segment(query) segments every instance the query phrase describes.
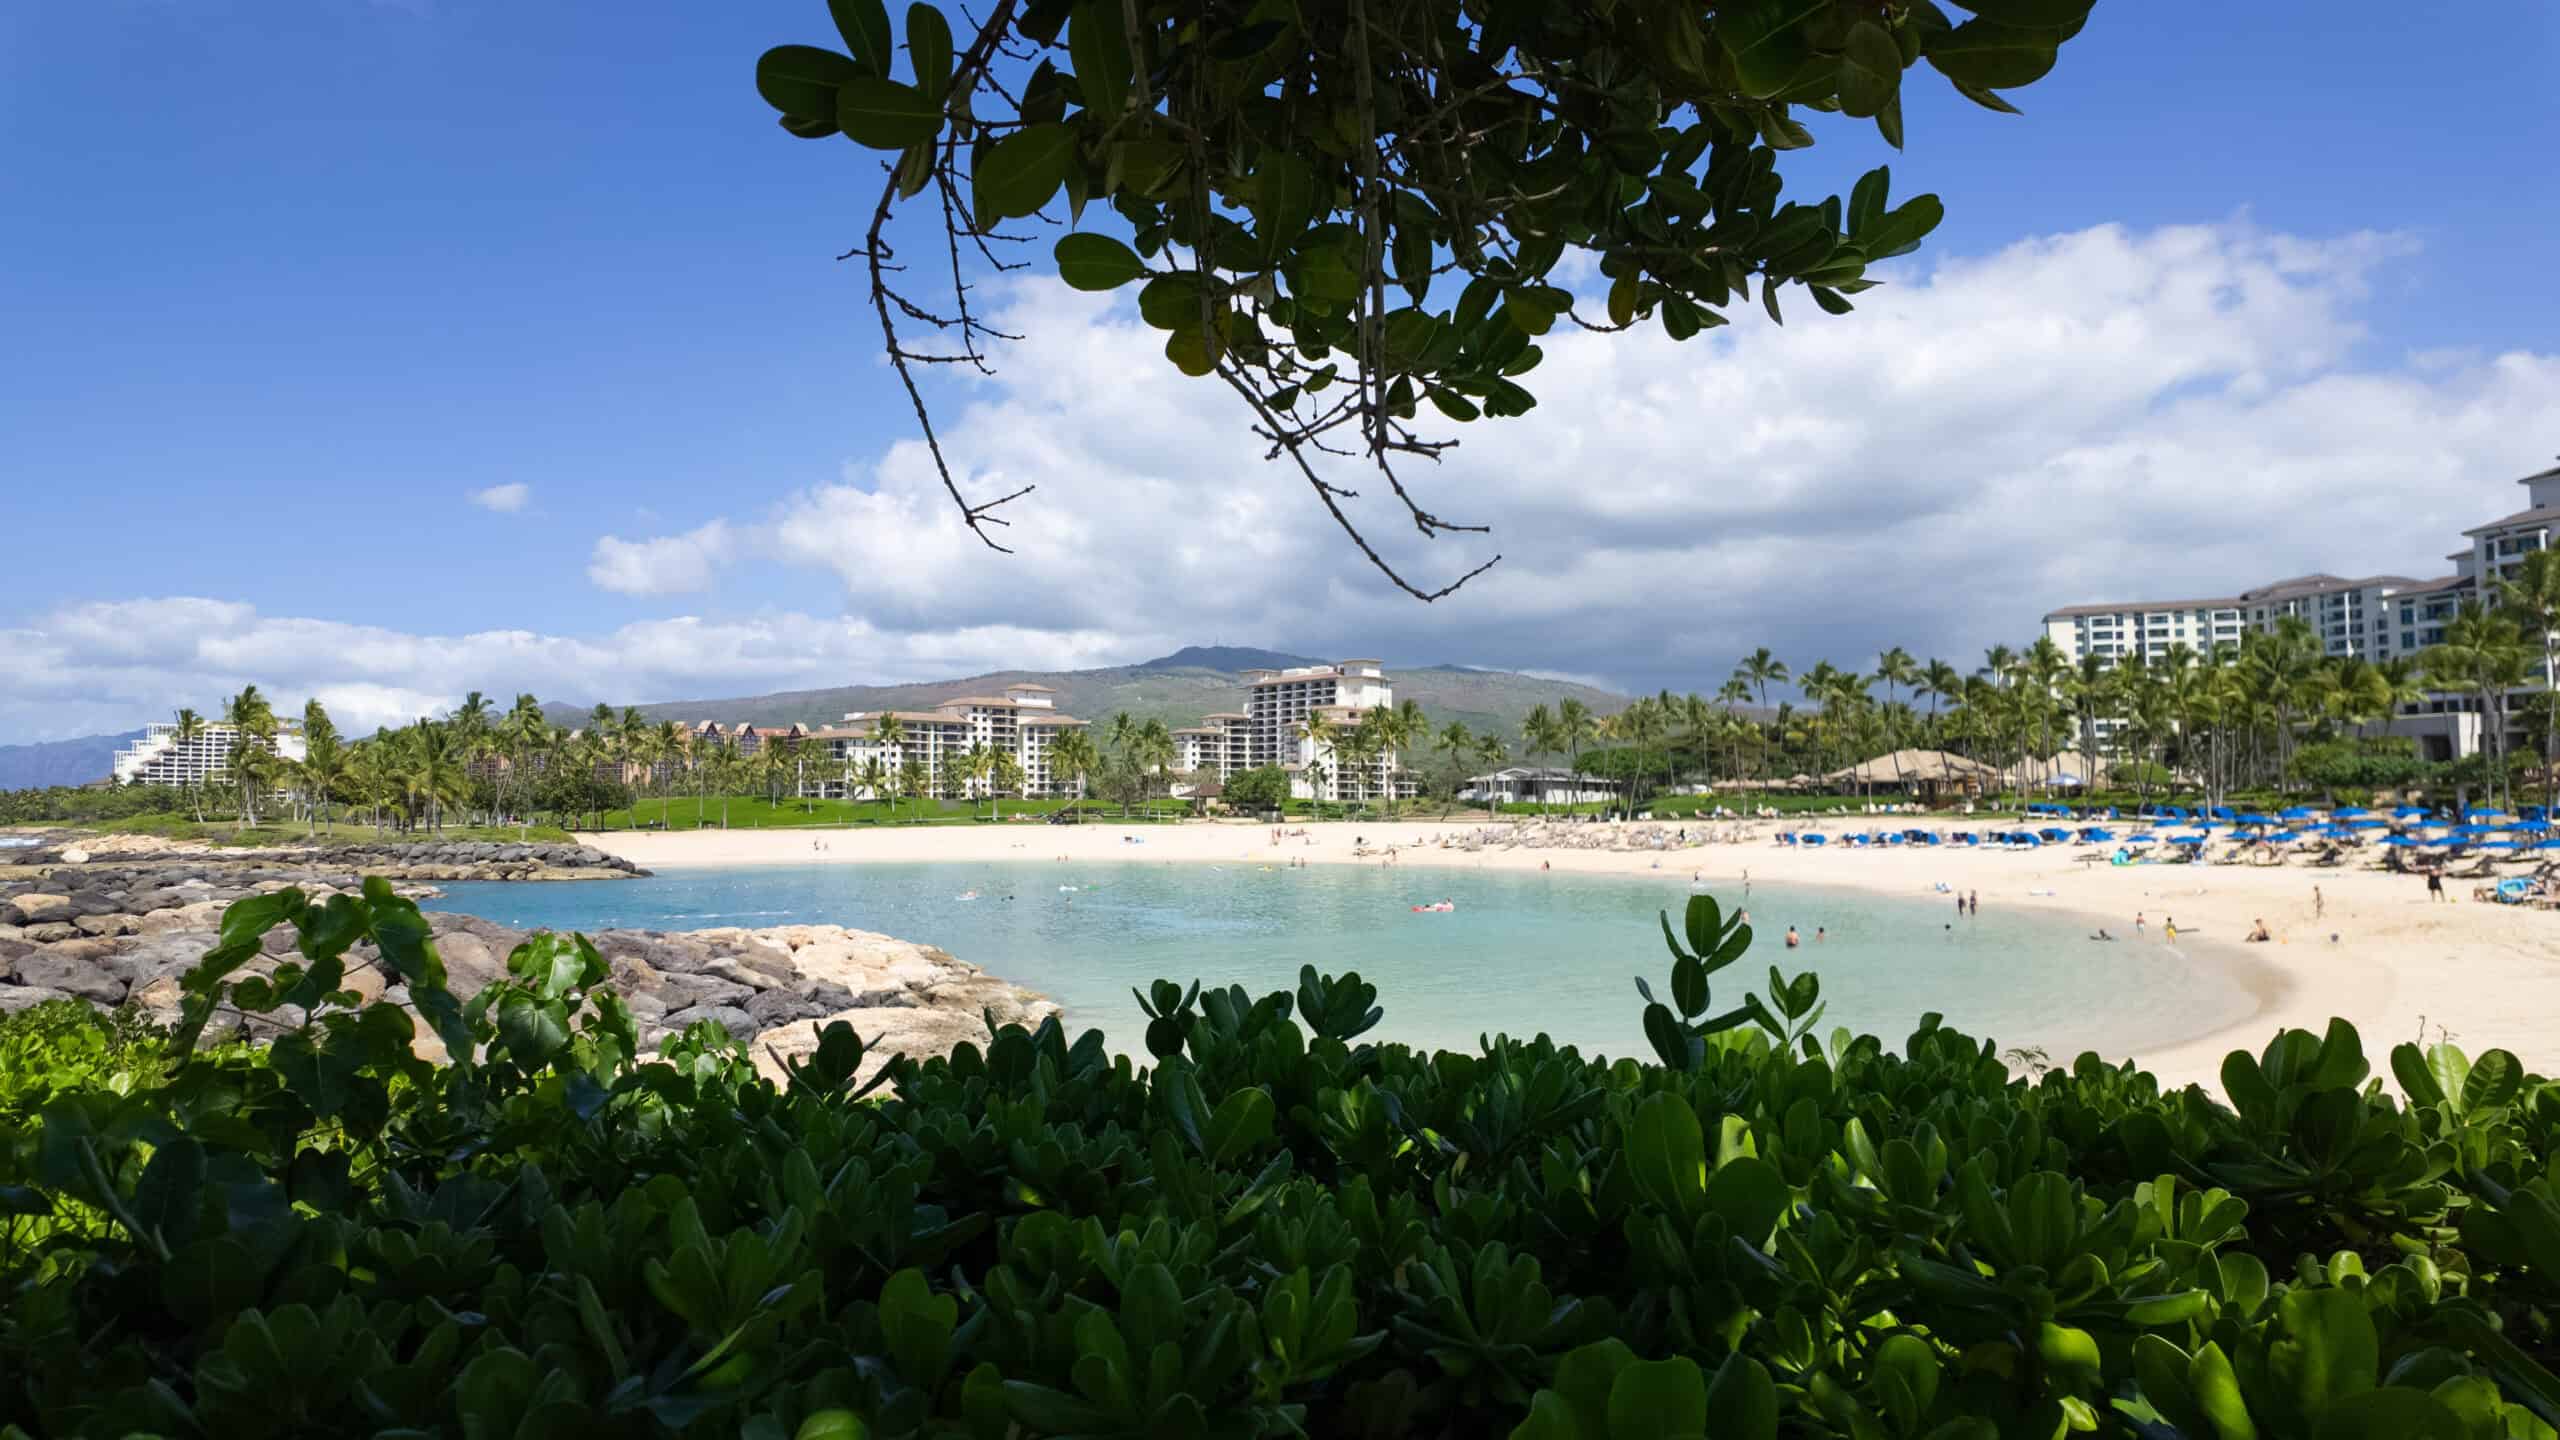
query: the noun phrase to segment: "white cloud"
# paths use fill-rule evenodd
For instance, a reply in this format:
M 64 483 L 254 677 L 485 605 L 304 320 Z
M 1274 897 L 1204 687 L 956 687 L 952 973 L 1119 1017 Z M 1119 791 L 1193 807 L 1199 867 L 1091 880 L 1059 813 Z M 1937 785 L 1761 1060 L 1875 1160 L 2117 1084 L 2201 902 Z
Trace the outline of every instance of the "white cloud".
M 716 519 L 684 534 L 632 541 L 609 535 L 596 541 L 587 572 L 591 581 L 603 589 L 630 595 L 676 594 L 709 589 L 716 571 L 728 560 L 735 546 L 731 528 L 725 521 Z
M 2560 356 L 2369 355 L 2368 282 L 2410 252 L 2392 235 L 2298 238 L 2233 223 L 2138 231 L 2110 225 L 1901 270 L 1844 318 L 1795 303 L 1783 330 L 1742 308 L 1732 326 L 1679 346 L 1651 327 L 1623 336 L 1553 333 L 1530 383 L 1542 402 L 1528 418 L 1444 428 L 1463 443 L 1440 464 L 1405 467 L 1425 506 L 1496 533 L 1421 543 L 1373 472 L 1339 461 L 1334 477 L 1367 493 L 1352 508 L 1379 547 L 1428 584 L 1502 550 L 1503 564 L 1452 599 L 1425 607 L 1389 589 L 1351 550 L 1293 470 L 1265 459 L 1225 389 L 1174 375 L 1130 307 L 1042 282 L 1016 288 L 1001 328 L 1030 337 L 1001 356 L 999 376 L 942 392 L 943 447 L 972 495 L 1039 484 L 1005 511 L 1013 557 L 991 554 L 958 521 L 921 444 L 910 440 L 763 515 L 736 516 L 738 548 L 835 574 L 853 610 L 893 633 L 999 623 L 1188 640 L 1246 634 L 1283 649 L 1493 664 L 1710 690 L 1740 653 L 1766 643 L 1797 659 L 1863 663 L 1891 644 L 1969 662 L 1987 644 L 2027 639 L 2046 609 L 2074 601 L 2224 590 L 2314 569 L 2440 573 L 2462 529 L 2516 506 L 2509 480 L 2539 466 L 2560 430 Z
M 997 556 L 960 525 L 920 443 L 903 439 L 842 478 L 677 535 L 599 540 L 589 576 L 623 594 L 700 591 L 749 558 L 833 575 L 853 618 L 678 619 L 582 638 L 509 631 L 438 637 L 261 613 L 227 600 L 176 598 L 61 607 L 0 636 L 0 741 L 120 729 L 255 680 L 276 695 L 342 697 L 357 723 L 402 719 L 473 690 L 619 702 L 1128 661 L 1217 638 L 1293 651 L 1602 676 L 1632 691 L 1714 689 L 1740 654 L 1765 643 L 1792 662 L 1867 665 L 1888 645 L 1971 665 L 1988 644 L 2029 639 L 2046 609 L 2076 601 L 2216 592 L 2305 571 L 2442 573 L 2463 529 L 2523 504 L 2512 478 L 2543 466 L 2560 437 L 2560 356 L 2537 352 L 2380 354 L 2365 335 L 2368 291 L 2407 251 L 2389 236 L 2300 239 L 2236 224 L 2137 231 L 2108 226 L 1906 270 L 1844 318 L 1795 305 L 1783 330 L 1749 313 L 1685 346 L 1643 333 L 1549 336 L 1529 418 L 1446 428 L 1464 443 L 1438 467 L 1407 467 L 1423 502 L 1453 519 L 1494 523 L 1495 536 L 1419 541 L 1371 474 L 1338 469 L 1373 540 L 1420 578 L 1446 577 L 1500 548 L 1505 561 L 1454 598 L 1424 607 L 1369 572 L 1293 473 L 1264 459 L 1224 389 L 1176 376 L 1129 309 L 1043 283 L 1015 289 L 1001 328 L 1026 335 L 995 377 L 942 392 L 945 447 L 974 495 L 1031 482 Z
M 497 513 L 510 514 L 522 511 L 530 501 L 532 492 L 530 485 L 522 482 L 509 482 L 470 492 L 468 498 L 472 504 Z
M 0 744 L 128 729 L 187 705 L 208 713 L 244 684 L 255 682 L 286 711 L 317 695 L 344 729 L 360 733 L 447 709 L 475 688 L 507 702 L 519 692 L 583 704 L 722 697 L 974 673 L 1009 666 L 1082 666 L 1110 659 L 1119 636 L 1003 626 L 958 627 L 927 633 L 888 633 L 860 621 L 786 613 L 731 620 L 684 617 L 631 624 L 598 636 L 574 637 L 508 629 L 436 636 L 304 617 L 266 616 L 248 605 L 189 596 L 63 606 L 0 632 Z

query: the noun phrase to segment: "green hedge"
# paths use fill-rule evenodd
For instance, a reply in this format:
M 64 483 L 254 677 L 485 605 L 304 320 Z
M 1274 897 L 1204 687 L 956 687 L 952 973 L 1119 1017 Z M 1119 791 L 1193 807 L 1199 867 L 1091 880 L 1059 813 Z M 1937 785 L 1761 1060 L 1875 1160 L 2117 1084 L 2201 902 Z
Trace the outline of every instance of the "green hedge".
M 1925 1017 L 1900 1048 L 1820 1027 L 1816 979 L 1769 974 L 1766 994 L 1718 1009 L 1709 987 L 1751 937 L 1702 898 L 1674 930 L 1668 985 L 1643 1008 L 1652 1059 L 1604 1062 L 1538 1039 L 1434 1055 L 1379 1041 L 1374 988 L 1305 970 L 1294 992 L 1151 988 L 1143 1068 L 1051 1023 L 862 1081 L 864 1044 L 839 1024 L 778 1089 L 708 1024 L 646 1059 L 583 938 L 537 935 L 509 959 L 511 978 L 456 1004 L 415 909 L 380 883 L 313 907 L 292 891 L 240 902 L 188 986 L 187 1024 L 165 1044 L 52 1013 L 0 1026 L 14 1081 L 0 1093 L 0 1422 L 40 1435 L 868 1436 L 1809 1437 L 2055 1440 L 2072 1432 L 2210 1437 L 2551 1437 L 2560 1399 L 2545 1361 L 2560 1287 L 2560 1214 L 2550 1170 L 2560 1091 L 2508 1055 L 2398 1046 L 2387 1061 L 2409 1103 L 2382 1094 L 2353 1029 L 2287 1033 L 2222 1070 L 2230 1106 L 2093 1057 L 2022 1081 L 1981 1041 Z M 417 1015 L 341 992 L 347 955 L 371 952 L 415 996 Z M 239 1009 L 288 1026 L 265 1049 L 197 1047 L 207 1023 Z M 271 925 L 293 925 L 299 952 L 269 975 L 238 978 Z M 430 1065 L 410 1052 L 417 1020 L 463 1063 Z

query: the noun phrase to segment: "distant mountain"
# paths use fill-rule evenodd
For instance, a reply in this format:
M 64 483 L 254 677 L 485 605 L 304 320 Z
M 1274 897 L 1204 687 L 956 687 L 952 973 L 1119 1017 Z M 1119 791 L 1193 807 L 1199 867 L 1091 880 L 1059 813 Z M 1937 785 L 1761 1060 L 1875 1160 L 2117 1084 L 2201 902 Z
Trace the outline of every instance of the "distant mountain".
M 107 778 L 112 772 L 115 753 L 144 735 L 144 731 L 137 730 L 115 735 L 90 736 L 50 742 L 0 746 L 0 790 L 79 785 Z
M 856 686 L 649 704 L 638 707 L 647 718 L 783 725 L 839 723 L 847 712 L 927 708 L 953 696 L 998 694 L 1008 684 L 1037 683 L 1053 687 L 1060 711 L 1098 722 L 1124 710 L 1137 719 L 1157 718 L 1172 727 L 1196 725 L 1210 712 L 1242 710 L 1246 696 L 1241 671 L 1321 663 L 1308 657 L 1257 648 L 1192 646 L 1137 665 L 1059 672 L 1009 670 L 947 680 L 880 686 Z M 1599 688 L 1509 672 L 1442 665 L 1400 668 L 1391 663 L 1384 666 L 1398 699 L 1419 701 L 1436 728 L 1455 719 L 1478 731 L 1493 730 L 1516 741 L 1523 716 L 1534 706 L 1576 697 L 1598 714 L 1615 713 L 1629 698 Z M 545 705 L 554 724 L 581 725 L 587 707 Z
M 1234 673 L 1250 669 L 1279 669 L 1324 663 L 1318 659 L 1247 647 L 1213 646 L 1188 646 L 1173 653 L 1129 668 L 1141 670 L 1197 669 Z

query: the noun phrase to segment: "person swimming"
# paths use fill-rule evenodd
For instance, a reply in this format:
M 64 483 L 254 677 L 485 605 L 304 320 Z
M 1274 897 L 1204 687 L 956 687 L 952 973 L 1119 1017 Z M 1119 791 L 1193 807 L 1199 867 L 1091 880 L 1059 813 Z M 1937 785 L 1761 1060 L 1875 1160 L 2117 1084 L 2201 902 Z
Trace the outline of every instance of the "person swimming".
M 2114 936 L 2102 926 L 2098 931 L 2088 937 L 2091 941 L 2110 942 L 2114 941 L 2118 938 Z
M 1801 939 L 1795 927 L 1791 924 L 1785 932 L 1784 941 L 1785 947 L 1789 949 L 1799 948 L 1801 944 Z

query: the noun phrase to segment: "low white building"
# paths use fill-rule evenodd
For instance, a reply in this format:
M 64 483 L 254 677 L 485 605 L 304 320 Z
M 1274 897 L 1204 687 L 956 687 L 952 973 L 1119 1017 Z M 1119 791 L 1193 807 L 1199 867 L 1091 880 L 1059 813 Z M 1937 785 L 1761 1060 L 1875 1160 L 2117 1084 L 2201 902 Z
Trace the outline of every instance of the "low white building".
M 205 722 L 194 736 L 182 740 L 174 723 L 149 724 L 143 737 L 116 754 L 112 776 L 117 783 L 183 787 L 218 785 L 229 780 L 230 754 L 239 737 L 238 727 L 224 722 Z M 280 726 L 277 734 L 259 741 L 269 752 L 290 761 L 301 761 L 306 755 L 304 740 L 297 727 Z
M 1089 722 L 1056 712 L 1052 687 L 1025 682 L 1006 688 L 1001 696 L 965 696 L 948 699 L 929 711 L 852 712 L 842 724 L 809 731 L 801 743 L 816 748 L 800 782 L 802 794 L 822 798 L 882 799 L 860 781 L 861 772 L 874 760 L 895 772 L 912 763 L 924 773 L 927 793 L 987 794 L 988 784 L 959 774 L 963 757 L 974 747 L 1012 754 L 1022 773 L 1022 794 L 1029 797 L 1064 796 L 1074 793 L 1074 776 L 1058 772 L 1050 760 L 1055 738 L 1069 728 L 1086 726 Z M 896 717 L 901 738 L 894 746 L 882 737 L 883 720 Z
M 1513 766 L 1469 778 L 1467 786 L 1459 791 L 1457 798 L 1491 804 L 1535 803 L 1540 804 L 1576 804 L 1600 802 L 1616 798 L 1619 782 L 1558 767 Z

